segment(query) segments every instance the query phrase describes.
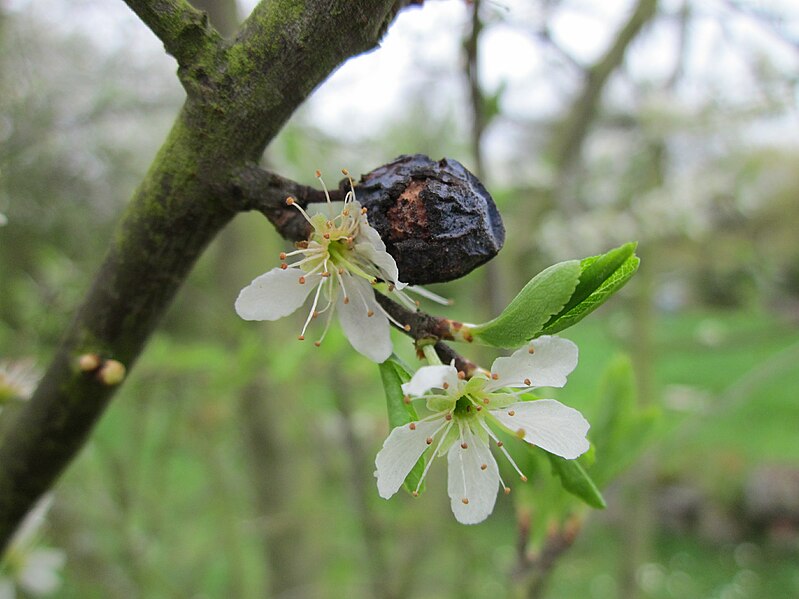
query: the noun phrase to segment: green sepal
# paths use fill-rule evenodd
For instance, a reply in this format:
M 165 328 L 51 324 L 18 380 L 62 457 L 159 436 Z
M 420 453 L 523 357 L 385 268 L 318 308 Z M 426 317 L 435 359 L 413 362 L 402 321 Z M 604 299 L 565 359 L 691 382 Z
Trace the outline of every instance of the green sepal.
M 378 365 L 385 393 L 389 425 L 391 430 L 419 419 L 412 404 L 405 403 L 401 385 L 410 380 L 411 376 L 409 369 L 396 355 L 392 354 L 386 361 Z M 413 493 L 416 489 L 424 469 L 425 459 L 424 454 L 414 466 L 406 478 L 403 485 L 406 491 Z M 425 486 L 423 482 L 419 489 L 419 495 L 423 492 Z
M 575 291 L 581 272 L 581 263 L 575 260 L 558 263 L 548 268 L 537 275 L 524 287 L 499 316 L 485 323 L 472 326 L 470 331 L 476 341 L 496 347 L 517 348 L 538 335 L 555 314 L 560 313 Z
M 594 482 L 588 474 L 581 463 L 577 460 L 568 460 L 547 452 L 548 457 L 552 466 L 553 474 L 558 476 L 564 489 L 577 497 L 590 506 L 599 509 L 604 509 L 606 504 L 602 495 Z
M 627 282 L 637 270 L 640 260 L 635 254 L 637 243 L 631 242 L 616 248 L 604 254 L 583 259 L 580 263 L 579 281 L 572 295 L 559 312 L 552 316 L 542 328 L 541 334 L 553 334 L 563 330 L 577 323 L 607 300 Z

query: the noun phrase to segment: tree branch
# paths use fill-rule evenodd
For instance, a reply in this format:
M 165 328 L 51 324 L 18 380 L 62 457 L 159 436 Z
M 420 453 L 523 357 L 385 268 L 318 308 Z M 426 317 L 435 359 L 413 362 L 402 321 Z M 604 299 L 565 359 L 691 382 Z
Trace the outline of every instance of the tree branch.
M 231 188 L 222 192 L 233 196 L 237 210 L 257 210 L 266 216 L 282 237 L 294 241 L 306 240 L 311 229 L 296 209 L 289 208 L 286 203 L 287 197 L 293 197 L 303 208 L 309 203 L 327 201 L 323 191 L 304 185 L 263 169 L 254 164 L 247 164 L 234 172 L 230 180 Z M 334 201 L 343 199 L 343 195 L 337 188 L 329 191 L 330 198 Z
M 205 21 L 194 23 L 195 13 L 185 2 L 129 0 L 130 4 L 183 62 L 181 77 L 190 94 L 168 137 L 132 199 L 111 243 L 107 256 L 32 399 L 20 411 L 8 433 L 0 441 L 0 548 L 5 546 L 19 522 L 41 494 L 51 486 L 80 448 L 117 388 L 116 381 L 81 363 L 81 356 L 95 354 L 121 362 L 129 372 L 147 340 L 203 249 L 236 213 L 234 197 L 220 197 L 220 189 L 230 189 L 230 174 L 257 160 L 268 143 L 309 93 L 344 60 L 374 45 L 399 4 L 391 0 L 307 0 L 299 10 L 298 3 L 285 0 L 261 2 L 235 45 L 191 64 L 208 40 L 198 42 L 195 27 L 208 31 Z
M 588 132 L 606 84 L 612 74 L 623 62 L 627 49 L 643 28 L 654 16 L 657 10 L 657 0 L 639 0 L 628 20 L 617 35 L 613 44 L 608 48 L 603 56 L 586 71 L 583 89 L 572 105 L 554 139 L 553 157 L 558 170 L 562 172 L 568 171 L 570 167 L 579 156 L 579 150 Z
M 222 39 L 218 32 L 211 26 L 205 13 L 194 8 L 185 0 L 125 0 L 128 5 L 163 43 L 167 52 L 174 57 L 182 68 L 193 63 L 202 55 L 210 50 L 214 52 L 221 43 Z
M 465 358 L 446 345 L 441 340 L 451 340 L 471 342 L 472 338 L 467 329 L 462 323 L 448 319 L 434 316 L 418 310 L 414 312 L 407 309 L 380 293 L 375 293 L 378 302 L 394 320 L 404 325 L 404 327 L 395 327 L 418 342 L 433 343 L 437 354 L 444 364 L 449 364 L 454 360 L 456 368 L 470 377 L 480 369 L 478 365 Z

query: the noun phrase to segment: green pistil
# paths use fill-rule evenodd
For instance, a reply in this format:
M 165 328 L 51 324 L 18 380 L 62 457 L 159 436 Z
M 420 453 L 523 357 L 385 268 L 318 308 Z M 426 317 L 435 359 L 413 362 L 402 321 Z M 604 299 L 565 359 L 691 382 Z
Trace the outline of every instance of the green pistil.
M 468 395 L 464 395 L 459 398 L 458 399 L 453 410 L 453 416 L 462 417 L 466 418 L 475 416 L 477 412 L 475 404 L 479 403 L 474 398 Z

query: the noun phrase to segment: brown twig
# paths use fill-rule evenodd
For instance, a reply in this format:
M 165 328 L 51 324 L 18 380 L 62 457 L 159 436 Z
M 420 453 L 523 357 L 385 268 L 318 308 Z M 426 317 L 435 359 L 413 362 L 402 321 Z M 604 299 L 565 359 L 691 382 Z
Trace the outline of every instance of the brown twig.
M 467 329 L 462 323 L 441 317 L 434 316 L 419 310 L 415 311 L 410 311 L 382 294 L 376 292 L 376 298 L 378 302 L 392 318 L 406 326 L 396 328 L 415 340 L 418 345 L 434 345 L 437 354 L 444 364 L 454 363 L 457 370 L 462 371 L 469 377 L 479 370 L 479 366 L 460 355 L 441 340 L 471 341 L 471 337 Z
M 514 579 L 518 581 L 519 595 L 532 599 L 541 599 L 559 558 L 573 545 L 581 529 L 582 521 L 577 517 L 573 517 L 560 526 L 554 527 L 550 530 L 542 546 L 534 553 L 528 552 L 528 543 L 530 527 L 530 514 L 524 514 L 518 519 L 519 532 L 517 546 L 517 562 L 514 573 Z

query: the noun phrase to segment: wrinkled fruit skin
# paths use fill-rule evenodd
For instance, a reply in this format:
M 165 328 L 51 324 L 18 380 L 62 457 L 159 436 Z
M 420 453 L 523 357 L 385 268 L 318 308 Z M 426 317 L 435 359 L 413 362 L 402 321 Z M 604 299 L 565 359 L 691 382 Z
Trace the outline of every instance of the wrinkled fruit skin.
M 504 244 L 505 232 L 500 215 L 490 195 L 477 178 L 458 162 L 450 159 L 434 161 L 423 154 L 402 156 L 362 176 L 356 187 L 358 200 L 368 211 L 368 221 L 378 232 L 397 263 L 401 280 L 412 285 L 450 281 L 464 276 L 496 255 Z M 343 193 L 349 189 L 349 182 L 345 178 L 339 186 Z

